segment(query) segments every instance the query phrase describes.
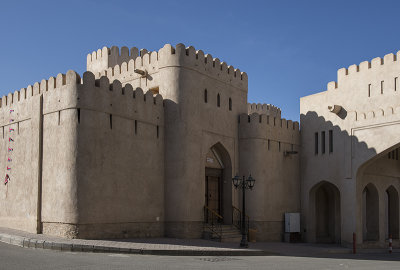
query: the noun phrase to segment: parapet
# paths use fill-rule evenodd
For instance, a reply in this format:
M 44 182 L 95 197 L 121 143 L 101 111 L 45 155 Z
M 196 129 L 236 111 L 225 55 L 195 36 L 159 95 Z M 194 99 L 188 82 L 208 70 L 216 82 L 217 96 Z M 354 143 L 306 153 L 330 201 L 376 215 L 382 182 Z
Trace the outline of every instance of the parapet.
M 395 54 L 391 53 L 384 56 L 384 58 L 378 57 L 375 58 L 370 61 L 366 61 L 362 62 L 358 65 L 354 64 L 346 68 L 342 68 L 337 71 L 337 82 L 333 81 L 327 84 L 327 90 L 332 90 L 338 88 L 344 80 L 348 79 L 360 74 L 364 74 L 368 73 L 370 77 L 372 71 L 377 73 L 375 74 L 384 73 L 382 69 L 394 64 L 398 64 L 399 66 L 400 50 Z
M 135 69 L 144 69 L 149 74 L 156 72 L 160 69 L 166 67 L 186 67 L 219 79 L 229 83 L 247 91 L 248 78 L 246 73 L 234 68 L 233 66 L 228 66 L 225 62 L 221 62 L 218 58 L 214 58 L 200 50 L 196 50 L 191 46 L 187 47 L 183 44 L 177 44 L 174 48 L 171 44 L 167 44 L 159 50 L 150 52 L 144 49 L 139 52 L 137 48 L 128 49 L 127 47 L 121 47 L 121 54 L 117 47 L 107 48 L 107 46 L 92 53 L 87 56 L 87 70 L 93 72 L 98 79 L 101 75 L 109 77 L 110 80 L 118 79 L 122 81 L 126 78 L 133 79 L 138 78 L 143 75 L 135 73 Z
M 56 77 L 51 77 L 47 80 L 43 79 L 41 82 L 37 82 L 33 84 L 14 92 L 2 97 L 0 104 L 0 108 L 8 107 L 19 102 L 30 99 L 32 97 L 38 95 L 42 93 L 56 89 L 59 89 L 65 86 L 72 85 L 80 83 L 81 79 L 78 73 L 70 69 L 66 74 L 59 73 Z
M 121 82 L 115 80 L 111 84 L 106 76 L 96 80 L 94 74 L 90 72 L 85 72 L 82 79 L 75 71 L 70 70 L 65 74 L 59 74 L 55 77 L 51 77 L 47 80 L 43 80 L 20 90 L 2 97 L 0 100 L 0 108 L 2 111 L 19 106 L 18 110 L 19 114 L 17 121 L 31 117 L 31 111 L 27 102 L 35 96 L 43 94 L 43 113 L 46 114 L 65 109 L 81 108 L 94 110 L 149 122 L 156 122 L 163 126 L 163 99 L 161 95 L 155 95 L 150 91 L 143 93 L 143 90 L 139 88 L 135 89 L 128 83 L 123 88 Z
M 257 103 L 259 104 L 253 103 L 248 103 L 247 108 L 248 106 L 248 113 L 249 115 L 253 113 L 263 114 L 267 114 L 266 115 L 278 118 L 281 118 L 281 109 L 273 105 L 269 104 L 263 104 Z
M 115 79 L 111 84 L 107 77 L 103 76 L 97 80 L 92 72 L 84 72 L 82 83 L 78 86 L 79 102 L 79 108 L 102 112 L 130 119 L 141 120 L 147 122 L 156 122 L 163 126 L 163 117 L 164 107 L 162 95 L 157 94 L 155 95 L 149 90 L 145 94 L 141 88 L 134 89 L 131 84 L 125 84 L 123 87 L 121 82 Z
M 247 114 L 241 114 L 239 117 L 239 138 L 242 139 L 244 138 L 249 139 L 269 139 L 286 143 L 300 145 L 300 136 L 299 123 L 295 121 L 287 120 L 283 118 L 274 117 L 269 115 L 263 114 L 253 113 L 249 115 Z

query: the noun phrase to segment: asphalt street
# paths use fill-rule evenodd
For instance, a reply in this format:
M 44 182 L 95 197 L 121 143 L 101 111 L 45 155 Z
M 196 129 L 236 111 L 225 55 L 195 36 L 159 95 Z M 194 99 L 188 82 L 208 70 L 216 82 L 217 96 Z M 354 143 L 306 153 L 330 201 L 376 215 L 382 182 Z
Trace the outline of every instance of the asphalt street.
M 400 254 L 364 254 L 360 255 L 344 254 L 328 258 L 302 257 L 280 256 L 217 257 L 161 256 L 115 254 L 93 253 L 65 252 L 49 250 L 24 248 L 3 243 L 0 243 L 0 269 L 90 269 L 287 269 L 291 270 L 308 269 L 364 269 L 386 269 L 400 269 Z

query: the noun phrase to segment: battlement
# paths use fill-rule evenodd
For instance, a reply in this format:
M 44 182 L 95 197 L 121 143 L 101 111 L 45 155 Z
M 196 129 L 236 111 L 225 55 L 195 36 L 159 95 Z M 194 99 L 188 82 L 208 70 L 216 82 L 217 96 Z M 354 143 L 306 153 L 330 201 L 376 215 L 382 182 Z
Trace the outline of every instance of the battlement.
M 333 81 L 327 84 L 327 90 L 332 90 L 337 88 L 341 86 L 341 83 L 356 76 L 364 75 L 367 76 L 371 76 L 371 73 L 379 74 L 383 74 L 385 69 L 394 67 L 392 66 L 397 64 L 400 68 L 399 58 L 400 60 L 400 50 L 395 54 L 391 53 L 384 56 L 384 58 L 378 57 L 375 58 L 370 61 L 366 61 L 362 62 L 358 65 L 352 65 L 347 68 L 342 68 L 337 71 L 337 82 Z
M 70 70 L 65 74 L 59 74 L 55 77 L 51 77 L 47 80 L 43 80 L 20 90 L 2 97 L 0 100 L 0 106 L 1 110 L 7 110 L 11 107 L 19 106 L 17 121 L 30 118 L 31 110 L 29 109 L 30 105 L 24 103 L 36 95 L 43 94 L 44 101 L 43 110 L 44 114 L 50 113 L 66 109 L 79 108 L 99 111 L 127 118 L 133 118 L 147 122 L 156 122 L 163 126 L 163 98 L 160 94 L 154 95 L 150 90 L 145 93 L 139 88 L 134 89 L 129 83 L 122 87 L 122 83 L 116 80 L 110 83 L 108 77 L 102 77 L 97 80 L 92 72 L 85 72 L 82 79 L 75 71 Z M 6 117 L 0 121 L 6 123 Z
M 295 121 L 295 122 L 281 118 L 271 116 L 264 114 L 252 113 L 251 115 L 245 114 L 240 114 L 239 119 L 239 138 L 258 139 L 268 139 L 299 145 L 300 139 L 299 123 Z
M 200 50 L 196 50 L 191 46 L 187 47 L 183 44 L 177 44 L 174 48 L 171 44 L 167 44 L 159 50 L 150 52 L 146 50 L 142 49 L 139 56 L 137 47 L 130 49 L 130 55 L 127 47 L 121 48 L 121 54 L 117 47 L 108 48 L 104 47 L 101 51 L 100 49 L 87 56 L 87 65 L 88 71 L 92 71 L 98 79 L 101 75 L 109 77 L 110 80 L 117 79 L 122 81 L 140 78 L 144 75 L 135 72 L 136 68 L 150 74 L 157 72 L 162 68 L 169 67 L 185 67 L 196 70 L 242 88 L 247 89 L 248 78 L 246 73 L 234 68 L 233 66 L 228 66 L 225 62 L 221 62 L 218 58 L 214 58 Z
M 103 76 L 97 80 L 92 72 L 84 72 L 83 77 L 82 84 L 78 86 L 79 102 L 79 107 L 108 113 L 118 115 L 129 118 L 141 118 L 146 117 L 146 119 L 162 119 L 164 105 L 162 96 L 158 94 L 155 95 L 149 90 L 145 94 L 141 88 L 134 89 L 131 84 L 122 85 L 121 81 L 115 80 L 111 83 L 107 77 Z M 144 112 L 141 114 L 138 112 Z
M 273 105 L 269 104 L 252 103 L 248 103 L 247 108 L 248 106 L 248 113 L 249 115 L 253 113 L 264 114 L 274 117 L 281 118 L 281 109 Z
M 9 94 L 7 96 L 3 96 L 0 100 L 0 108 L 8 107 L 16 103 L 29 99 L 33 96 L 52 90 L 61 88 L 68 85 L 79 84 L 81 80 L 80 76 L 74 71 L 70 70 L 65 74 L 60 73 L 55 77 L 51 77 L 47 80 L 42 80 L 41 82 L 37 82 L 33 84 Z

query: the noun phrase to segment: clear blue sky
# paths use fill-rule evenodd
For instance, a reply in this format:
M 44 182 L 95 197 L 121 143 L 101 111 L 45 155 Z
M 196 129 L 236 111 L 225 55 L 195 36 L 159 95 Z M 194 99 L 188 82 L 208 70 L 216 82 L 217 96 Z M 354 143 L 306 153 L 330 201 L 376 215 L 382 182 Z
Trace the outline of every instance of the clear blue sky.
M 356 1 L 348 0 L 322 1 L 293 0 L 267 1 L 177 1 L 171 0 L 165 1 L 55 1 L 0 1 L 0 95 L 5 94 L 72 68 L 81 74 L 85 71 L 87 54 L 99 48 L 112 45 L 144 48 L 156 51 L 166 43 L 192 45 L 249 74 L 249 102 L 270 103 L 282 108 L 283 118 L 299 120 L 299 98 L 311 94 L 325 90 L 327 82 L 335 80 L 337 69 L 390 53 L 396 53 L 400 48 L 400 1 Z

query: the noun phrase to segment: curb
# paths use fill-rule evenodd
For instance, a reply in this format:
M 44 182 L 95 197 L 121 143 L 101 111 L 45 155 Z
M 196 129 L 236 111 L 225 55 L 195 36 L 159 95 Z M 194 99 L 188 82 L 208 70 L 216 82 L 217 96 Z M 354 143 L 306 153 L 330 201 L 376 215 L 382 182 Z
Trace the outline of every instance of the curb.
M 280 255 L 277 253 L 259 250 L 182 250 L 140 249 L 123 248 L 103 246 L 94 245 L 76 244 L 48 241 L 0 233 L 0 242 L 6 243 L 8 244 L 26 248 L 35 248 L 60 251 L 75 252 L 111 253 L 127 254 L 148 255 L 180 256 L 257 256 Z

